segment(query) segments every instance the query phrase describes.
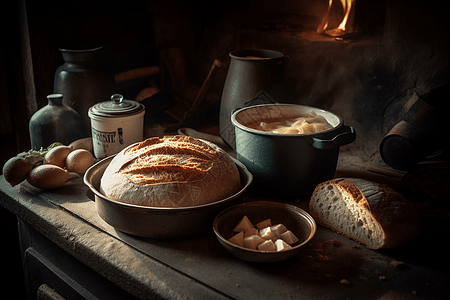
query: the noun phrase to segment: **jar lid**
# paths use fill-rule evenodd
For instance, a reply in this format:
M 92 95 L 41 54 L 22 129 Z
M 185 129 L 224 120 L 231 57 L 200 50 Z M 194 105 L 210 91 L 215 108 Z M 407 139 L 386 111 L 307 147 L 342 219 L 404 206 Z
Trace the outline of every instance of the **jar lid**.
M 111 101 L 106 101 L 98 103 L 93 106 L 89 109 L 89 115 L 93 115 L 107 117 L 119 117 L 133 115 L 141 112 L 146 109 L 143 105 L 136 101 L 123 99 L 123 96 L 119 94 L 115 94 L 111 96 Z

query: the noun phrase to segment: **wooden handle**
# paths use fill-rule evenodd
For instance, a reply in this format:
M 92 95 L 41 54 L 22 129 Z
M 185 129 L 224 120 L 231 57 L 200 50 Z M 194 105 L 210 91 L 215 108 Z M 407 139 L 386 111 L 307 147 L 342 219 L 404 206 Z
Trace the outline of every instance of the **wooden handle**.
M 160 71 L 160 68 L 157 66 L 152 66 L 148 67 L 145 67 L 132 69 L 130 70 L 115 74 L 114 76 L 115 80 L 116 83 L 120 83 L 128 81 L 134 79 L 151 76 L 157 75 Z

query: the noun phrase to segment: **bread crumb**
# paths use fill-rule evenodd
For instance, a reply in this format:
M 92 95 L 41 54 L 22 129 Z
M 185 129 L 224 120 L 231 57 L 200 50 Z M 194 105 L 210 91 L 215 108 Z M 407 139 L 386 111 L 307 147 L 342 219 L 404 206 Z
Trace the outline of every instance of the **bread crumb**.
M 387 279 L 386 276 L 379 276 L 379 280 L 386 280 Z
M 353 243 L 352 248 L 359 249 L 359 248 L 358 244 L 354 244 Z
M 350 282 L 349 281 L 345 279 L 341 279 L 340 282 L 340 284 L 346 285 L 350 285 Z
M 398 268 L 404 265 L 404 263 L 399 261 L 393 260 L 390 262 L 390 265 L 396 268 Z
M 329 257 L 325 255 L 319 254 L 317 254 L 315 258 L 316 261 L 320 262 L 325 261 L 329 261 Z
M 327 245 L 332 245 L 336 247 L 337 247 L 341 246 L 341 242 L 338 240 L 327 240 L 323 243 Z

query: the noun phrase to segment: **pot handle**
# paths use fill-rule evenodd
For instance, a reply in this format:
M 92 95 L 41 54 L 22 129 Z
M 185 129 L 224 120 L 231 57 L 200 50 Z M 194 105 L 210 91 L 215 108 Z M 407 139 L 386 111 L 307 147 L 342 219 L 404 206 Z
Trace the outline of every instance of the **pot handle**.
M 356 134 L 354 128 L 350 126 L 343 125 L 342 130 L 343 128 L 343 132 L 337 135 L 332 139 L 328 140 L 318 139 L 320 138 L 314 138 L 310 139 L 310 144 L 315 148 L 321 150 L 329 150 L 334 149 L 339 147 L 353 142 L 356 138 Z

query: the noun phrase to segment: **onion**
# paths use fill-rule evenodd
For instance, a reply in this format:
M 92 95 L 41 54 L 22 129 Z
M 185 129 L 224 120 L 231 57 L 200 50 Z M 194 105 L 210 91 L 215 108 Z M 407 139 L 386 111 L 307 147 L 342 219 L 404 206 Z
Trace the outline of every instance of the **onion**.
M 68 181 L 70 177 L 68 172 L 64 169 L 58 166 L 50 164 L 43 164 L 31 170 L 27 177 L 27 181 L 33 186 L 42 189 L 53 189 L 59 187 L 63 185 Z
M 25 158 L 17 156 L 11 158 L 4 164 L 3 169 L 3 174 L 5 179 L 10 185 L 14 187 L 15 185 L 19 184 L 26 179 L 28 175 L 31 171 L 33 167 Z
M 90 167 L 94 164 L 94 158 L 92 154 L 88 151 L 84 149 L 78 149 L 73 151 L 67 156 L 66 160 L 65 165 L 68 171 L 73 172 L 80 174 L 84 173 Z
M 83 138 L 75 141 L 69 144 L 69 148 L 70 147 L 73 149 L 71 150 L 83 149 L 87 150 L 92 153 L 93 153 L 93 142 L 92 137 L 86 137 L 88 138 Z
M 45 154 L 44 159 L 44 164 L 50 164 L 58 166 L 62 168 L 66 167 L 65 166 L 65 162 L 67 157 L 72 150 L 72 148 L 68 146 L 60 145 L 62 146 L 57 146 L 53 148 L 52 148 Z

